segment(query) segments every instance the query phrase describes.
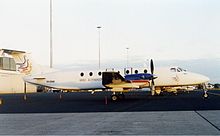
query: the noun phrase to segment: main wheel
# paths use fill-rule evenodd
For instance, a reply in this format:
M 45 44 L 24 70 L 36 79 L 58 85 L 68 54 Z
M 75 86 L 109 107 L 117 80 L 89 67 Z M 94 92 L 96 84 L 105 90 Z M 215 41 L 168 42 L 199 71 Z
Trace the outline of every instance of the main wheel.
M 116 95 L 112 95 L 111 98 L 113 101 L 117 101 L 118 100 L 118 96 Z
M 160 95 L 161 94 L 161 90 L 157 90 L 159 89 L 155 90 L 156 95 Z

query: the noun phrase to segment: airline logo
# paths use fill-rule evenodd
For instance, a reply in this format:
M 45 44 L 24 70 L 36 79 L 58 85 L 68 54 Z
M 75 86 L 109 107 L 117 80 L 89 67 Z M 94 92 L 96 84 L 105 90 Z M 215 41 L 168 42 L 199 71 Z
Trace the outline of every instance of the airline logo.
M 29 59 L 26 58 L 26 56 L 24 56 L 24 62 L 22 63 L 16 64 L 20 66 L 18 68 L 19 72 L 23 73 L 27 75 L 28 73 L 29 75 L 32 70 L 32 64 Z

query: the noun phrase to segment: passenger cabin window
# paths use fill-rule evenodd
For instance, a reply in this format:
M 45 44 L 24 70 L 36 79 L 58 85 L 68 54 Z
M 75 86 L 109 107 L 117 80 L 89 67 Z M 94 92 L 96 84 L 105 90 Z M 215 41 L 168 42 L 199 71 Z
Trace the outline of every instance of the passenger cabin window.
M 16 64 L 13 58 L 4 57 L 0 57 L 0 69 L 5 70 L 16 71 Z
M 83 77 L 84 75 L 83 71 L 81 74 L 80 72 L 80 76 Z
M 135 74 L 138 74 L 138 70 L 135 70 Z
M 91 76 L 94 74 L 91 72 L 88 74 Z
M 147 73 L 148 72 L 146 68 L 144 71 L 144 73 Z
M 126 70 L 126 74 L 129 74 L 129 70 Z
M 98 75 L 101 76 L 102 74 L 102 72 L 98 72 Z
M 176 72 L 176 68 L 171 68 L 170 71 L 172 72 Z

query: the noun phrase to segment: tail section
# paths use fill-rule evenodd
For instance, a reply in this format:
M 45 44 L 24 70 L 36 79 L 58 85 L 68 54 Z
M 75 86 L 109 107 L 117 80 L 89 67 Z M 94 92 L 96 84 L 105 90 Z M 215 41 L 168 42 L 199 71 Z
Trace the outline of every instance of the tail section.
M 43 74 L 56 71 L 58 70 L 51 68 L 48 67 L 50 66 L 43 66 L 36 63 L 32 58 L 30 54 L 25 54 L 23 57 L 23 64 L 21 65 L 19 70 L 27 75 Z

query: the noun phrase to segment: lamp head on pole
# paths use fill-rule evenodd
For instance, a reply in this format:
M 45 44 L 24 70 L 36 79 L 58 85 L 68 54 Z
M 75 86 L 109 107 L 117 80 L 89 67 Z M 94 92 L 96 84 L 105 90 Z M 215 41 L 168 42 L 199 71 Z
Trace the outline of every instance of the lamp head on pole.
M 99 70 L 101 66 L 100 61 L 101 56 L 100 53 L 101 55 L 100 46 L 100 42 L 101 44 L 100 39 L 100 32 L 101 26 L 97 26 L 99 34 Z

